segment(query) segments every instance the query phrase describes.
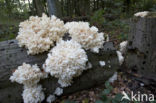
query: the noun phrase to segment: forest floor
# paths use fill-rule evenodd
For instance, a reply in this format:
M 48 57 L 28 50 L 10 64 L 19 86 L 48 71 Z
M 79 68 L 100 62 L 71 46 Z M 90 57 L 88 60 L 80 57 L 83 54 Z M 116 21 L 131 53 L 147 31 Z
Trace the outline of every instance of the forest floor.
M 134 78 L 128 73 L 122 72 L 118 72 L 117 80 L 110 84 L 113 86 L 113 90 L 109 96 L 113 97 L 117 94 L 120 93 L 121 95 L 122 91 L 124 91 L 128 94 L 130 94 L 132 91 L 137 94 L 139 92 L 143 94 L 154 94 L 155 96 L 156 92 L 156 88 L 150 85 L 146 85 L 143 83 L 139 81 Z M 100 95 L 105 88 L 105 85 L 103 84 L 97 87 L 86 90 L 85 90 L 78 92 L 65 96 L 61 97 L 57 99 L 56 100 L 54 103 L 65 103 L 64 101 L 68 100 L 70 101 L 74 101 L 73 103 L 95 103 L 95 101 L 100 99 Z M 136 76 L 138 76 L 138 74 L 132 73 Z M 66 102 L 68 103 L 72 103 L 73 102 Z M 142 101 L 141 103 L 143 103 Z

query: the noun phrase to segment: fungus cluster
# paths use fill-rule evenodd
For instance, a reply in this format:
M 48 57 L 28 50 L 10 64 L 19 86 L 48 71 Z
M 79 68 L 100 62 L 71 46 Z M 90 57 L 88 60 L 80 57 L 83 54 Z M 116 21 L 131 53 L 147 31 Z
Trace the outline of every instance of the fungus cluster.
M 99 47 L 100 49 L 103 45 L 104 41 L 104 33 L 98 33 L 98 28 L 97 28 L 94 26 L 90 27 L 89 23 L 87 22 L 69 22 L 65 24 L 65 28 L 67 29 L 73 40 L 74 40 L 81 44 L 83 48 L 87 50 L 89 49 L 94 52 L 98 53 L 99 51 Z
M 25 103 L 41 103 L 45 98 L 44 92 L 42 90 L 42 86 L 40 85 L 36 85 L 32 87 L 24 87 L 24 90 L 22 94 L 24 102 Z
M 88 58 L 86 54 L 85 50 L 90 50 L 94 52 L 98 53 L 100 48 L 103 46 L 104 40 L 104 33 L 99 33 L 97 28 L 93 26 L 91 28 L 88 22 L 69 22 L 64 25 L 64 22 L 54 16 L 48 17 L 44 14 L 43 13 L 42 17 L 35 16 L 32 16 L 27 20 L 19 24 L 19 34 L 16 38 L 20 47 L 24 47 L 29 50 L 27 52 L 32 55 L 38 54 L 47 51 L 51 48 L 51 49 L 48 54 L 48 56 L 43 65 L 43 70 L 40 69 L 36 64 L 31 66 L 30 64 L 22 63 L 24 64 L 18 67 L 10 78 L 11 82 L 16 82 L 24 85 L 24 90 L 22 94 L 24 101 L 24 103 L 36 103 L 41 102 L 44 100 L 45 96 L 42 90 L 42 86 L 37 83 L 41 80 L 39 79 L 47 78 L 49 73 L 53 77 L 58 78 L 58 81 L 59 85 L 60 83 L 61 88 L 57 87 L 54 93 L 50 95 L 47 99 L 47 102 L 51 103 L 52 102 L 56 99 L 55 95 L 56 95 L 60 96 L 63 92 L 63 87 L 71 86 L 72 82 L 72 78 L 79 76 L 83 71 L 84 70 L 92 68 L 92 63 L 88 62 Z M 62 38 L 67 31 L 70 34 L 71 40 L 64 41 Z M 104 65 L 104 62 L 102 62 L 102 65 Z
M 60 39 L 59 38 L 63 36 L 66 31 L 65 27 L 64 26 L 64 22 L 57 18 L 58 17 L 52 16 L 50 17 L 52 18 L 47 17 L 47 15 L 43 14 L 42 17 L 34 16 L 36 17 L 32 16 L 29 18 L 30 19 L 23 22 L 20 23 L 19 27 L 19 34 L 16 38 L 20 47 L 25 46 L 28 50 L 28 54 L 36 54 L 44 52 L 49 50 L 51 46 L 54 46 L 54 42 L 55 42 Z
M 23 63 L 23 65 L 18 67 L 10 78 L 10 79 L 12 82 L 16 82 L 20 84 L 23 84 L 27 86 L 32 86 L 36 84 L 40 81 L 41 78 L 43 78 L 47 77 L 47 74 L 41 71 L 39 67 L 36 65 L 31 66 L 30 64 Z
M 55 101 L 56 98 L 55 95 L 49 95 L 46 100 L 48 103 L 53 103 L 51 102 Z
M 50 75 L 55 77 L 59 79 L 58 82 L 62 87 L 66 87 L 70 85 L 71 85 L 72 79 L 74 77 L 79 76 L 82 72 L 82 71 L 86 69 L 86 62 L 88 61 L 86 53 L 81 47 L 81 45 L 75 41 L 71 40 L 70 41 L 66 41 L 60 40 L 54 48 L 50 51 L 43 67 L 45 71 L 45 72 L 50 73 Z
M 42 93 L 42 89 L 41 85 L 37 85 L 37 84 L 40 80 L 42 78 L 46 78 L 47 76 L 47 74 L 46 73 L 41 71 L 39 67 L 36 65 L 31 66 L 30 64 L 23 63 L 23 65 L 18 67 L 10 78 L 10 79 L 12 82 L 16 82 L 20 84 L 23 84 L 24 86 L 24 90 L 22 95 L 23 97 L 24 103 L 37 103 L 42 101 L 45 97 L 43 91 Z

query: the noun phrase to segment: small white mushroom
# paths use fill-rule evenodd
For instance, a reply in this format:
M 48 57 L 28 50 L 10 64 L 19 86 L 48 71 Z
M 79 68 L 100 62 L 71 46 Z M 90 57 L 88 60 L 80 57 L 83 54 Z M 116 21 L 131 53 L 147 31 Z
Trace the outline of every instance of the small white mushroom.
M 106 35 L 106 42 L 109 42 L 109 35 Z
M 106 63 L 104 62 L 106 61 L 99 61 L 100 66 L 103 67 L 104 67 Z
M 117 72 L 115 72 L 111 78 L 110 77 L 108 81 L 111 83 L 113 83 L 116 79 L 117 81 Z
M 146 17 L 149 13 L 149 11 L 142 11 L 144 12 L 139 12 L 134 14 L 134 16 L 139 17 Z
M 118 57 L 119 63 L 121 66 L 124 61 L 124 57 L 123 57 L 121 52 L 120 51 L 116 51 Z
M 56 99 L 57 98 L 53 95 L 49 95 L 46 100 L 48 103 L 51 103 L 55 101 Z
M 110 65 L 107 67 L 111 68 L 111 65 Z
M 61 96 L 59 95 L 63 94 L 63 89 L 58 87 L 57 87 L 54 93 L 55 94 L 58 96 Z
M 121 53 L 125 53 L 126 52 L 126 48 L 128 43 L 128 41 L 124 41 L 120 43 L 120 51 Z

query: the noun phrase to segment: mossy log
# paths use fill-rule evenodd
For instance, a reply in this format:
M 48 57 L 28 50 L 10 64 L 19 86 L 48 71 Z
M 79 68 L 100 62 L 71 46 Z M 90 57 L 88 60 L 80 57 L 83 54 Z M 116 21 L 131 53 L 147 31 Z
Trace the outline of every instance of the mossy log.
M 129 42 L 127 54 L 125 65 L 127 66 L 128 70 L 130 70 L 135 73 L 137 73 L 140 75 L 139 80 L 151 85 L 152 84 L 156 85 L 156 13 L 152 13 L 152 12 L 145 17 L 135 17 L 131 19 L 131 26 L 130 33 L 128 36 L 128 40 Z
M 27 55 L 26 49 L 24 48 L 20 48 L 18 45 L 16 40 L 10 40 L 8 41 L 0 42 L 0 103 L 20 103 L 23 101 L 21 96 L 23 89 L 23 85 L 17 84 L 19 83 L 14 83 L 10 82 L 9 78 L 12 74 L 14 70 L 24 62 L 31 64 L 37 64 L 41 67 L 47 57 L 47 52 L 37 55 Z M 116 54 L 116 50 L 114 47 L 112 42 L 108 42 L 106 43 L 105 43 L 103 48 L 100 51 L 100 53 L 96 54 L 89 51 L 86 51 L 88 56 L 89 61 L 92 65 L 92 68 L 83 72 L 81 76 L 74 78 L 73 83 L 70 87 L 64 88 L 64 94 L 62 95 L 65 95 L 78 91 L 85 89 L 88 89 L 95 86 L 103 83 L 110 78 L 113 74 L 118 68 L 119 66 L 118 59 Z M 50 78 L 42 80 L 40 82 L 45 89 L 44 90 L 46 96 L 53 93 L 55 89 L 55 88 L 60 85 L 57 83 L 57 79 L 52 77 L 48 77 Z M 103 67 L 99 66 L 99 61 L 105 61 L 106 65 Z

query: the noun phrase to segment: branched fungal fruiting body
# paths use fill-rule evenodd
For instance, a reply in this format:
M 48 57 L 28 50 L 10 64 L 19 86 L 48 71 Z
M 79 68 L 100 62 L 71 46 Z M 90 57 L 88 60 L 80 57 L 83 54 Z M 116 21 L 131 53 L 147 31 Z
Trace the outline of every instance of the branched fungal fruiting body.
M 83 72 L 81 71 L 85 70 L 86 63 L 88 59 L 87 58 L 86 52 L 82 49 L 80 44 L 75 41 L 71 40 L 70 41 L 66 41 L 60 40 L 59 43 L 57 43 L 56 47 L 53 48 L 48 55 L 48 58 L 47 58 L 43 67 L 46 72 L 51 74 L 51 76 L 53 76 L 57 78 L 59 78 L 59 85 L 60 83 L 62 87 L 65 87 L 71 85 L 72 79 L 74 77 L 78 76 Z
M 120 43 L 120 52 L 124 54 L 126 52 L 126 48 L 128 43 L 128 41 L 124 41 Z
M 124 58 L 121 52 L 120 51 L 116 51 L 118 57 L 119 63 L 121 66 L 123 64 L 124 60 Z
M 90 50 L 97 53 L 99 52 L 99 49 L 103 47 L 104 39 L 104 33 L 98 33 L 98 29 L 94 26 L 90 27 L 88 22 L 70 22 L 65 25 L 64 26 L 64 22 L 54 16 L 48 17 L 44 14 L 43 13 L 42 17 L 34 16 L 36 17 L 32 16 L 29 18 L 30 19 L 20 23 L 19 28 L 20 26 L 18 35 L 19 34 L 16 38 L 20 47 L 24 46 L 27 50 L 28 54 L 32 54 L 32 55 L 41 53 L 49 50 L 51 46 L 54 46 L 55 41 L 57 45 L 53 48 L 51 50 L 48 54 L 48 57 L 43 65 L 43 68 L 45 72 L 41 71 L 39 67 L 36 65 L 31 66 L 30 64 L 23 63 L 23 65 L 18 67 L 17 69 L 10 78 L 10 79 L 13 83 L 15 81 L 20 84 L 24 84 L 24 90 L 22 95 L 24 100 L 24 103 L 36 103 L 41 102 L 44 100 L 45 96 L 43 92 L 42 91 L 42 86 L 37 84 L 40 80 L 42 78 L 46 78 L 49 72 L 51 76 L 58 78 L 58 82 L 61 86 L 62 87 L 66 87 L 71 85 L 73 77 L 76 77 L 80 75 L 83 71 L 84 70 L 92 68 L 92 64 L 88 62 L 88 65 L 87 63 L 88 59 L 85 50 Z M 68 41 L 64 41 L 61 39 L 63 36 L 67 31 L 69 32 L 72 39 Z M 54 93 L 55 94 L 59 96 L 63 93 L 63 89 L 57 87 Z M 56 98 L 54 95 L 50 95 L 47 99 L 47 102 L 49 103 L 53 102 Z M 105 62 L 103 62 L 99 63 L 103 66 L 105 65 Z
M 26 85 L 27 86 L 31 86 L 35 85 L 39 82 L 41 78 L 43 78 L 47 77 L 47 74 L 46 73 L 41 71 L 39 67 L 36 65 L 31 66 L 30 64 L 23 63 L 23 65 L 18 67 L 10 78 L 11 81 L 14 82 L 16 81 L 17 83 Z
M 32 87 L 26 87 L 25 85 L 24 90 L 22 94 L 24 102 L 25 103 L 40 103 L 44 100 L 45 96 L 43 92 L 42 91 L 42 86 L 40 85 L 36 85 Z
M 16 38 L 18 41 L 19 46 L 25 46 L 28 50 L 28 54 L 36 54 L 41 53 L 50 49 L 50 46 L 53 46 L 55 41 L 57 41 L 59 38 L 63 36 L 66 31 L 66 30 L 64 26 L 64 22 L 54 16 L 51 16 L 51 18 L 47 17 L 44 13 L 42 16 L 43 17 L 34 16 L 36 17 L 32 16 L 29 18 L 30 19 L 23 22 L 20 23 L 19 27 L 19 34 Z
M 69 22 L 65 24 L 65 28 L 69 30 L 68 31 L 72 38 L 74 40 L 81 44 L 83 48 L 87 49 L 86 50 L 90 49 L 92 51 L 98 53 L 99 51 L 99 47 L 100 49 L 103 45 L 104 41 L 104 33 L 98 33 L 98 28 L 97 28 L 94 26 L 90 27 L 88 22 Z
M 49 95 L 46 100 L 47 102 L 48 103 L 53 103 L 51 102 L 55 101 L 56 98 L 55 95 Z
M 58 96 L 61 96 L 59 95 L 63 94 L 63 89 L 58 87 L 57 87 L 54 93 L 55 94 Z

